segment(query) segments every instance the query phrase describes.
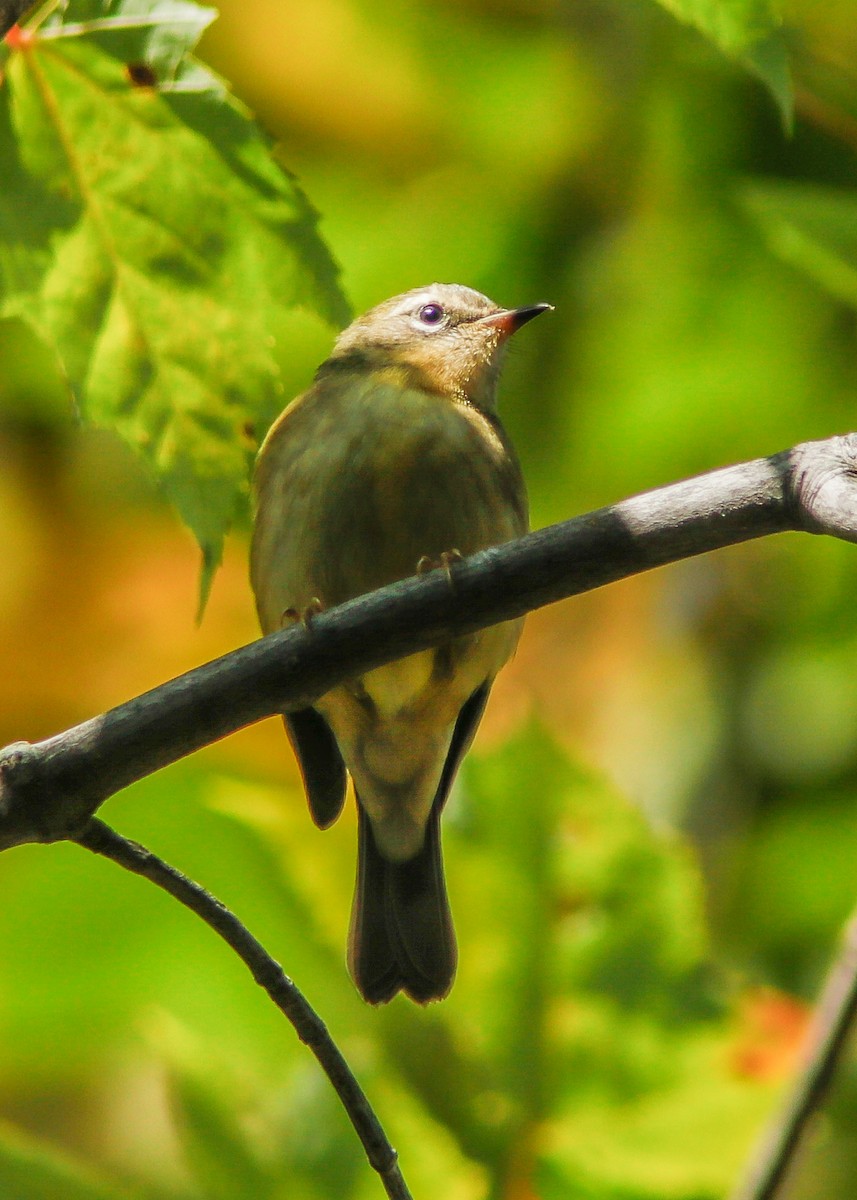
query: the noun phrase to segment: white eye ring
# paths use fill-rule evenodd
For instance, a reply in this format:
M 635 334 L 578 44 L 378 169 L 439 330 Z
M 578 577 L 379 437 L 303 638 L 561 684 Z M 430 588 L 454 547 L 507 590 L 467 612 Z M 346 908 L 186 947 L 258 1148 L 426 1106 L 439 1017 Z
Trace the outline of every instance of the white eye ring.
M 444 308 L 436 302 L 428 302 L 421 307 L 417 315 L 421 325 L 430 328 L 437 328 L 444 323 L 446 314 Z

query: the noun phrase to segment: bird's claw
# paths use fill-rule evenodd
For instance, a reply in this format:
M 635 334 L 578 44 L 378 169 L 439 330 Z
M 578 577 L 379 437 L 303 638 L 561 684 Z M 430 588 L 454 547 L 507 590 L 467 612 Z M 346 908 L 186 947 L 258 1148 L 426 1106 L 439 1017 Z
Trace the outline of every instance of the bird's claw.
M 450 585 L 453 586 L 452 571 L 452 566 L 462 560 L 463 556 L 458 549 L 443 551 L 437 559 L 424 555 L 418 560 L 416 569 L 418 575 L 423 575 L 433 570 L 443 569 Z
M 294 624 L 300 622 L 306 630 L 310 630 L 313 618 L 323 611 L 323 606 L 319 598 L 315 597 L 302 609 L 291 607 L 284 610 L 281 619 L 281 625 Z

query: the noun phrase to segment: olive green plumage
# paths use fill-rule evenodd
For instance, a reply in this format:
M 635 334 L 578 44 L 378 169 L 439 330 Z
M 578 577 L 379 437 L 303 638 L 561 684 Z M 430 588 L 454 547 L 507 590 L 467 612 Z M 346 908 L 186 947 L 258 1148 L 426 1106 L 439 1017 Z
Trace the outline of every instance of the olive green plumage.
M 519 537 L 527 528 L 526 495 L 517 460 L 493 409 L 505 338 L 547 306 L 503 311 L 481 294 L 456 285 L 433 285 L 393 298 L 359 318 L 341 335 L 310 390 L 294 401 L 274 424 L 260 451 L 255 478 L 256 513 L 251 554 L 251 574 L 262 630 L 271 632 L 318 601 L 326 608 L 415 573 L 419 561 L 456 550 L 463 555 Z M 509 622 L 377 669 L 332 689 L 310 709 L 286 715 L 286 726 L 300 763 L 314 820 L 323 828 L 337 818 L 345 798 L 345 766 L 353 778 L 359 813 L 358 875 L 349 941 L 349 966 L 360 991 L 369 1002 L 384 1002 L 401 989 L 420 1002 L 443 997 L 452 985 L 457 957 L 440 853 L 439 817 L 456 769 L 473 736 L 495 675 L 515 650 L 521 622 Z

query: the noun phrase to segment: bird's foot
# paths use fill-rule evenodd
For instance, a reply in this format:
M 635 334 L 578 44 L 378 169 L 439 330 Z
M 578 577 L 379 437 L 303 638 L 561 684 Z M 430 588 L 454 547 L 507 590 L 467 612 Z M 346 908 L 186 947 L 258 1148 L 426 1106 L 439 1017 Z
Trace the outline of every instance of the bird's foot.
M 428 556 L 422 556 L 418 561 L 416 569 L 418 575 L 423 575 L 433 570 L 444 569 L 449 585 L 453 587 L 452 566 L 462 560 L 463 556 L 458 549 L 453 549 L 442 552 L 438 558 L 432 558 Z
M 300 622 L 306 630 L 310 630 L 313 618 L 323 611 L 323 606 L 319 598 L 315 597 L 302 609 L 292 607 L 285 609 L 281 617 L 281 626 Z

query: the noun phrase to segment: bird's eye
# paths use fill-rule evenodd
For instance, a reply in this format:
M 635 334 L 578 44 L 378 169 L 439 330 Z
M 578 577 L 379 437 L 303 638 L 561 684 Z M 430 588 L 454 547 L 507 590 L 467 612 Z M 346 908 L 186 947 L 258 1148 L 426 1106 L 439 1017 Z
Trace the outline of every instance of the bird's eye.
M 436 303 L 427 303 L 420 308 L 418 315 L 419 319 L 424 325 L 431 326 L 437 326 L 443 321 L 445 314 L 443 307 Z

